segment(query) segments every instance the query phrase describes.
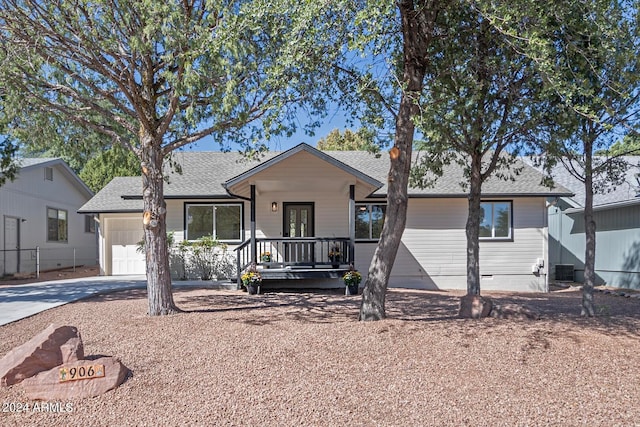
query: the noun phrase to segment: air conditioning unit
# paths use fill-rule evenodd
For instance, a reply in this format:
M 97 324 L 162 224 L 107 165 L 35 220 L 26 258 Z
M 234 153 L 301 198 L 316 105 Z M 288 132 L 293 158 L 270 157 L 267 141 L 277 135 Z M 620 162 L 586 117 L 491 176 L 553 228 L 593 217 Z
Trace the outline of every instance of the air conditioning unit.
M 555 281 L 561 281 L 574 282 L 574 264 L 555 264 Z

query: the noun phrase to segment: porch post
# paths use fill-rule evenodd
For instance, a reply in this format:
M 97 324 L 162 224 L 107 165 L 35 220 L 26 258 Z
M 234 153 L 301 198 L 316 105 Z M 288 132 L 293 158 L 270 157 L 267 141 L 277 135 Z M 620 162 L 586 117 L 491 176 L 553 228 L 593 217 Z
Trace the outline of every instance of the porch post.
M 350 185 L 349 194 L 349 243 L 350 263 L 353 263 L 355 266 L 355 185 Z
M 250 231 L 251 235 L 250 236 L 251 258 L 253 263 L 257 263 L 256 233 L 256 189 L 254 183 L 250 187 Z

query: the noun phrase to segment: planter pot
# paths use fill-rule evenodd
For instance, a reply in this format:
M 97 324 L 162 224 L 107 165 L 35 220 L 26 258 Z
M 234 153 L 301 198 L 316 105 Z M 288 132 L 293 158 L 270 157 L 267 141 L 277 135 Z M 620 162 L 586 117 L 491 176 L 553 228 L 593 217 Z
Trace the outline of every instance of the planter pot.
M 252 284 L 252 283 L 246 285 L 248 293 L 252 295 L 253 295 L 257 294 L 257 290 L 258 288 L 256 284 Z
M 358 295 L 358 284 L 351 284 L 346 286 L 346 294 L 349 295 Z

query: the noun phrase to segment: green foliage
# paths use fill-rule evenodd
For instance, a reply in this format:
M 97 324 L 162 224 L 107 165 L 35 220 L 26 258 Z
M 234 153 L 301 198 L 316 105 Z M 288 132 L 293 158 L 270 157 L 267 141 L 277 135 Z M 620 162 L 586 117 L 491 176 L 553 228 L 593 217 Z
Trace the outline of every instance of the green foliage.
M 167 234 L 167 239 L 172 270 L 176 273 L 179 279 L 184 280 L 190 277 L 196 276 L 202 280 L 207 280 L 229 278 L 235 274 L 236 267 L 233 258 L 229 253 L 227 244 L 218 241 L 211 236 L 205 236 L 193 241 L 183 240 L 175 244 L 175 236 L 173 231 Z M 139 253 L 145 253 L 145 241 L 141 240 L 137 245 L 136 251 Z
M 606 155 L 611 156 L 636 156 L 640 155 L 640 137 L 636 134 L 632 134 L 624 137 L 622 140 L 615 142 L 612 146 L 605 150 L 599 150 L 594 154 L 602 156 Z
M 333 58 L 343 55 L 343 40 L 333 25 L 343 19 L 337 8 L 311 2 L 267 1 L 122 2 L 114 3 L 106 0 L 49 2 L 1 0 L 0 19 L 3 23 L 2 44 L 7 47 L 0 75 L 7 88 L 6 100 L 13 105 L 14 127 L 25 142 L 42 132 L 50 136 L 50 145 L 72 144 L 78 148 L 83 142 L 81 129 L 89 135 L 98 133 L 107 137 L 107 147 L 119 141 L 140 155 L 139 139 L 142 129 L 161 140 L 163 154 L 207 136 L 220 143 L 231 140 L 249 146 L 275 134 L 291 134 L 296 128 L 297 105 L 315 116 L 326 110 L 326 99 L 316 93 L 331 79 Z M 66 123 L 72 122 L 72 132 L 65 132 Z
M 211 236 L 204 236 L 190 243 L 191 253 L 190 261 L 198 272 L 202 280 L 210 280 L 214 277 L 216 269 L 216 262 L 219 255 L 218 251 L 221 250 L 226 253 L 227 245 L 219 242 Z
M 482 183 L 492 175 L 510 179 L 520 171 L 512 166 L 514 156 L 525 142 L 535 142 L 543 136 L 538 130 L 546 118 L 546 108 L 542 95 L 542 82 L 534 67 L 533 61 L 524 57 L 510 45 L 506 37 L 464 1 L 454 1 L 437 17 L 436 32 L 443 35 L 434 40 L 427 53 L 430 59 L 427 69 L 427 82 L 421 103 L 424 107 L 416 120 L 424 140 L 416 145 L 422 159 L 412 171 L 412 184 L 422 187 L 429 186 L 441 175 L 446 165 L 455 162 L 465 169 L 465 179 L 459 183 L 464 188 L 468 188 L 470 176 L 478 175 Z
M 360 151 L 379 152 L 380 148 L 373 142 L 374 134 L 370 131 L 364 128 L 362 128 L 355 132 L 347 129 L 342 134 L 339 129 L 334 129 L 325 137 L 320 139 L 317 144 L 317 149 L 328 151 L 332 150 L 345 151 L 352 151 L 350 150 Z
M 19 168 L 16 157 L 18 149 L 17 145 L 9 138 L 0 136 L 3 139 L 0 142 L 0 186 L 4 185 L 8 181 L 13 181 L 18 174 Z
M 509 35 L 510 42 L 525 56 L 535 61 L 536 68 L 542 77 L 550 100 L 554 103 L 549 128 L 549 142 L 541 148 L 553 164 L 553 158 L 566 157 L 585 167 L 585 160 L 580 156 L 598 151 L 604 152 L 638 124 L 638 103 L 640 75 L 640 38 L 637 3 L 614 0 L 581 2 L 566 0 L 543 6 L 522 0 L 518 2 L 479 2 L 484 14 L 503 32 Z M 589 173 L 596 173 L 600 166 L 596 165 Z M 584 175 L 575 177 L 584 180 Z
M 88 161 L 80 172 L 79 176 L 89 187 L 92 191 L 97 192 L 102 189 L 105 185 L 115 177 L 124 176 L 140 176 L 140 162 L 133 152 L 116 145 L 109 149 L 99 154 Z

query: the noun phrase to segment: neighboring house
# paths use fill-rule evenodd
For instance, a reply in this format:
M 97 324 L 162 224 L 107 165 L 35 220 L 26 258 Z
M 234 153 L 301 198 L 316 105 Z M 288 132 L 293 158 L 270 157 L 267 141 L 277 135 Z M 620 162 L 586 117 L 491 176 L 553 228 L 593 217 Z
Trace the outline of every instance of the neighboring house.
M 368 269 L 382 226 L 386 209 L 386 184 L 389 167 L 389 155 L 376 156 L 366 152 L 346 151 L 321 152 L 305 143 L 280 153 L 267 153 L 261 162 L 244 159 L 237 153 L 205 152 L 178 152 L 172 158 L 182 166 L 183 174 L 171 174 L 165 187 L 167 210 L 167 229 L 174 232 L 176 241 L 210 234 L 231 245 L 241 269 L 256 259 L 265 280 L 314 279 L 313 286 L 341 283 L 337 279 L 351 263 L 362 272 Z M 527 291 L 545 291 L 547 287 L 547 231 L 546 198 L 572 195 L 564 188 L 550 190 L 540 184 L 542 175 L 531 167 L 525 166 L 515 182 L 491 179 L 484 186 L 482 237 L 480 244 L 482 288 Z M 431 189 L 409 189 L 407 224 L 390 279 L 390 286 L 429 289 L 466 289 L 466 247 L 465 226 L 468 209 L 467 194 L 459 184 L 464 181 L 462 169 L 452 165 Z M 113 180 L 78 212 L 99 215 L 99 244 L 101 273 L 106 275 L 145 273 L 145 257 L 135 250 L 142 237 L 142 203 L 140 178 L 120 178 Z M 260 254 L 271 252 L 270 262 L 263 264 Z M 339 260 L 329 255 L 340 252 Z
M 630 167 L 622 184 L 614 187 L 610 186 L 599 194 L 594 194 L 594 219 L 596 223 L 596 257 L 595 264 L 597 284 L 605 284 L 616 287 L 640 289 L 640 156 L 629 156 L 624 158 Z M 550 263 L 556 280 L 584 282 L 585 238 L 584 215 L 584 184 L 575 179 L 562 165 L 557 165 L 551 173 L 555 182 L 571 190 L 576 196 L 558 198 L 549 209 L 549 249 Z
M 0 272 L 4 275 L 35 272 L 38 259 L 40 271 L 83 265 L 95 265 L 97 258 L 97 243 L 94 218 L 90 215 L 78 214 L 76 210 L 93 197 L 93 192 L 84 184 L 61 158 L 26 158 L 17 160 L 21 166 L 15 180 L 0 187 L 0 211 L 3 223 L 0 229 L 0 241 L 2 252 L 0 256 Z

